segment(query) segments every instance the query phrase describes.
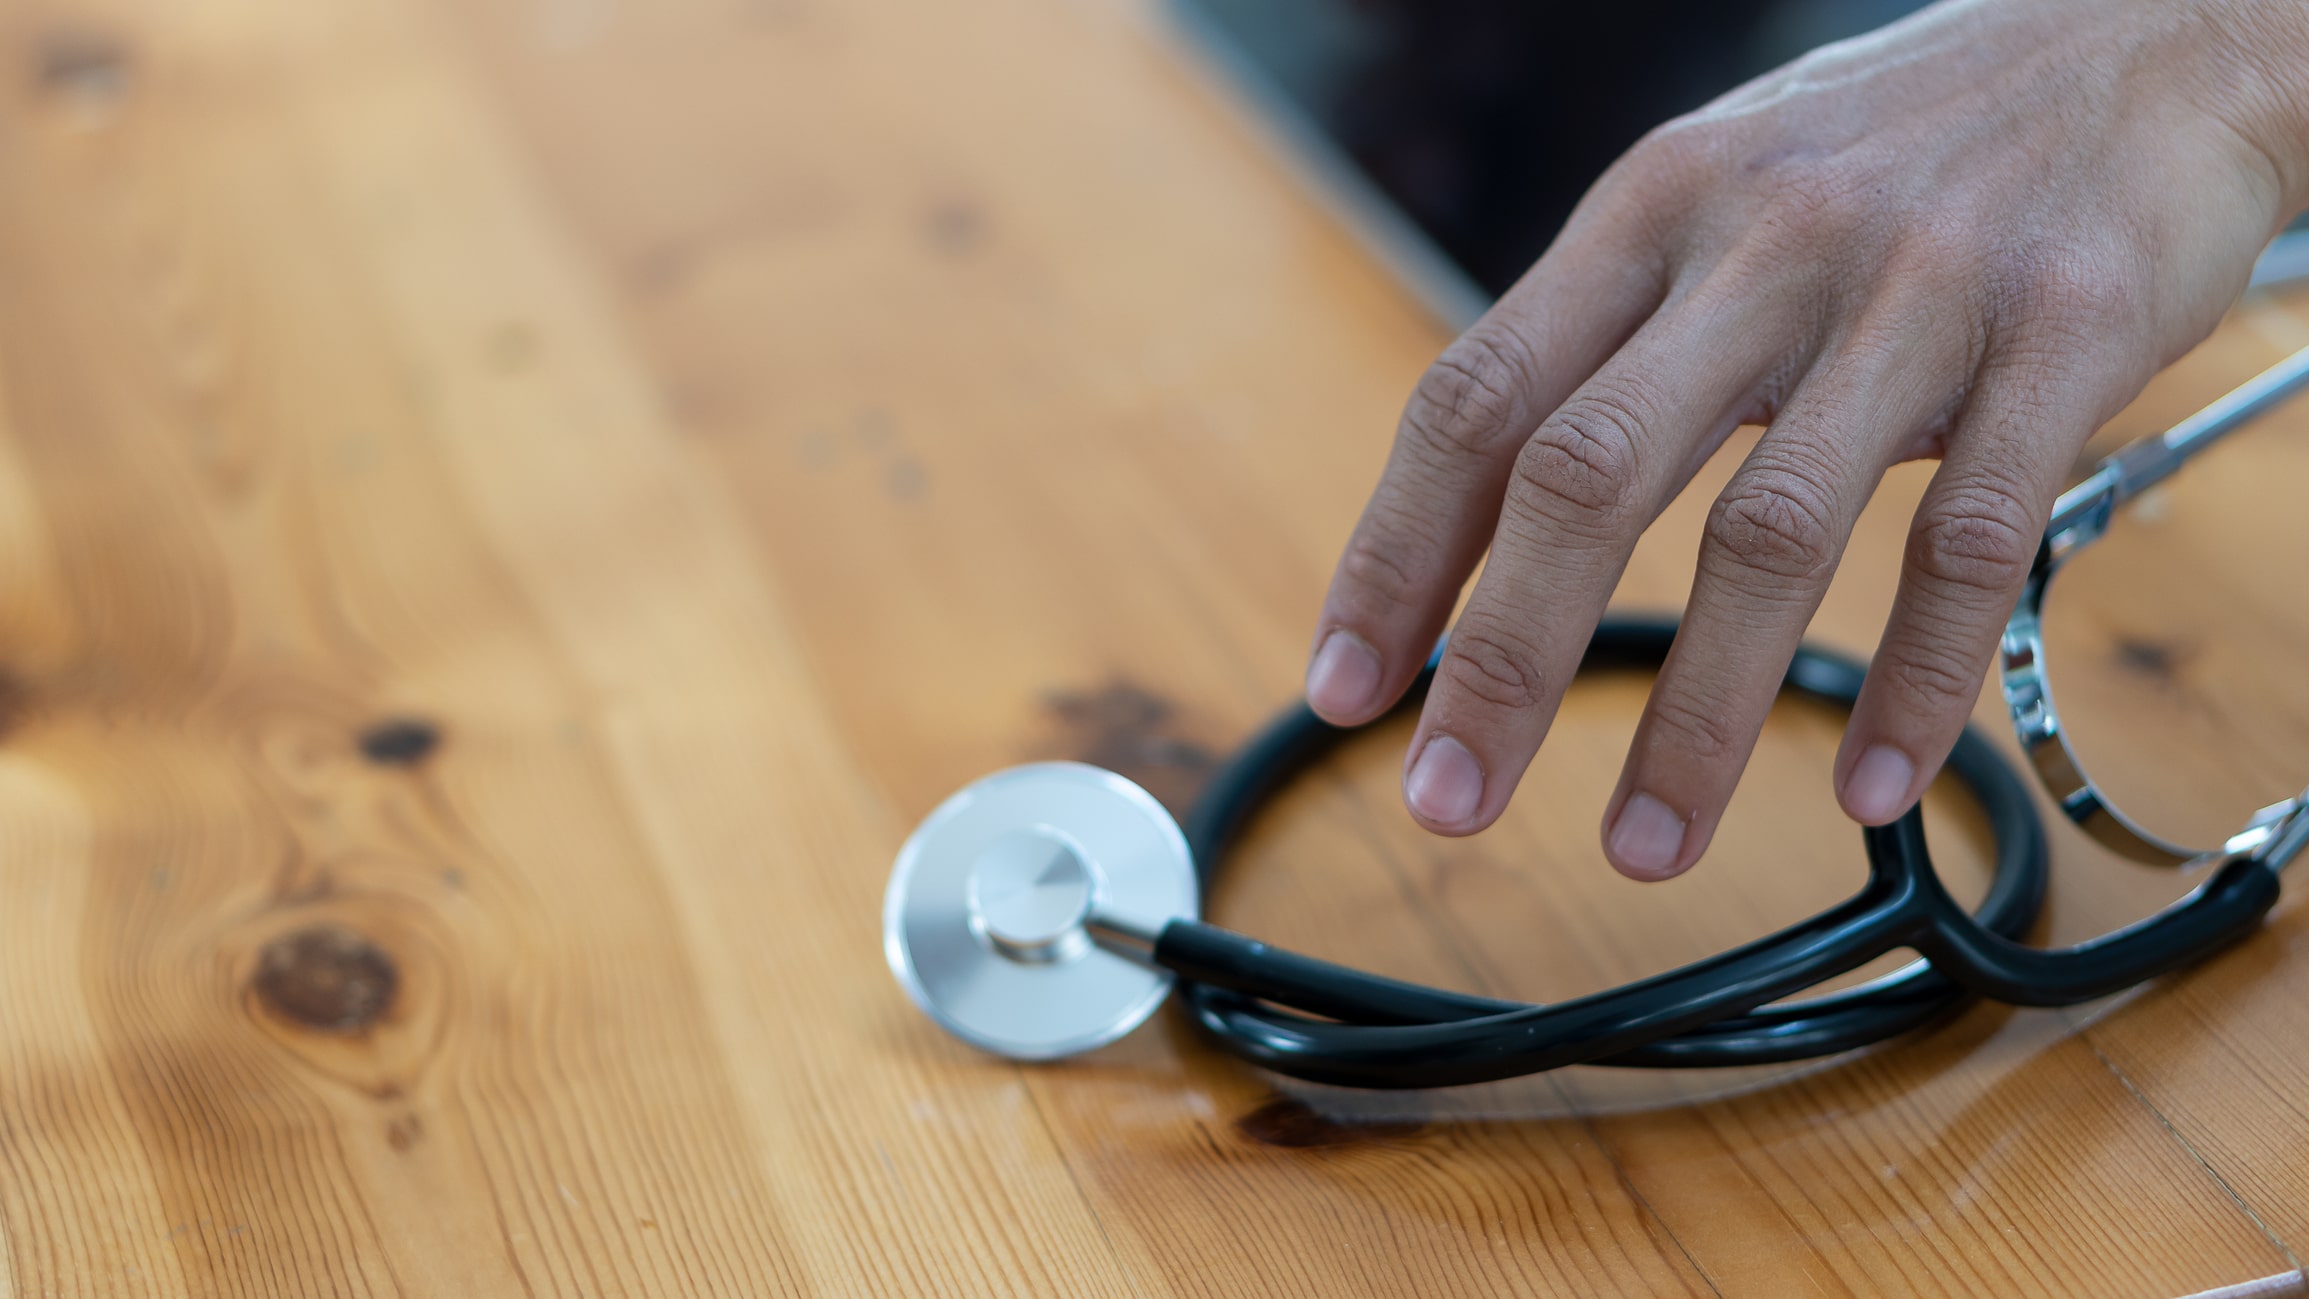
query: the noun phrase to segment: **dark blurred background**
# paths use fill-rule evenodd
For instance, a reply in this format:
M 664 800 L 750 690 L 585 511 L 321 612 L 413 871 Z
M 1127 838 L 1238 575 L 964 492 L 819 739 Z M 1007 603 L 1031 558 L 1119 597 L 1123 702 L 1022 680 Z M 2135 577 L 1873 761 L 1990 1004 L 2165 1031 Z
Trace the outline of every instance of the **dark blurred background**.
M 1868 31 L 1924 6 L 1921 0 L 1616 0 L 1577 4 L 1546 0 L 1173 0 L 1190 27 L 1307 143 L 1334 156 L 1318 160 L 1327 170 L 1348 169 L 1408 218 L 1487 296 L 1495 296 L 1538 256 L 1592 180 L 1646 130 L 1818 45 Z

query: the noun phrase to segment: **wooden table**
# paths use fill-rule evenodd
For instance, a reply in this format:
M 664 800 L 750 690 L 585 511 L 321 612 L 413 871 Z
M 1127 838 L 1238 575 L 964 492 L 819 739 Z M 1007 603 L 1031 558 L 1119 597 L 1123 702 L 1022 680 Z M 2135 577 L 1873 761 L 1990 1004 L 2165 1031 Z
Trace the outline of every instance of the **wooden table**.
M 2241 949 L 2127 1000 L 2068 1014 L 1977 1009 L 1947 1029 L 1824 1067 L 1707 1075 L 1569 1074 L 1448 1094 L 1375 1097 L 1281 1086 L 1214 1054 L 1170 1017 L 1083 1061 L 1021 1069 L 962 1048 L 914 1012 L 883 968 L 876 926 L 887 864 L 911 822 L 964 780 L 1014 760 L 1067 754 L 1117 766 L 1180 805 L 1220 753 L 1294 693 L 1321 586 L 1413 379 L 1443 337 L 1308 194 L 1149 12 L 1126 0 L 201 0 L 44 0 L 0 9 L 0 659 L 0 1291 L 17 1294 L 1450 1294 L 2297 1293 L 2309 1229 L 2309 925 L 2296 898 Z M 1828 799 L 1835 719 L 1791 707 L 1779 718 L 1705 869 L 1664 888 L 1621 882 L 1599 860 L 1594 825 L 1643 685 L 1581 687 L 1506 825 L 1466 843 L 1419 835 L 1395 801 L 1399 730 L 1326 769 L 1273 809 L 1214 901 L 1225 923 L 1404 976 L 1551 999 L 1667 967 L 1763 932 L 1853 888 L 1859 840 Z M 2114 781 L 2213 833 L 2309 772 L 2300 572 L 2309 411 L 2296 407 L 2181 480 L 2063 584 L 2064 690 Z M 2309 303 L 2260 302 L 2155 385 L 2110 437 L 2156 428 L 2309 337 Z M 2074 940 L 2143 913 L 2186 886 L 2059 831 L 2047 940 Z M 1880 625 L 1919 468 L 1896 473 L 1814 631 L 1863 651 Z M 1687 584 L 1706 481 L 1638 554 L 1622 603 L 1673 608 Z M 1979 889 L 1980 828 L 1936 795 L 1932 824 L 1951 878 Z

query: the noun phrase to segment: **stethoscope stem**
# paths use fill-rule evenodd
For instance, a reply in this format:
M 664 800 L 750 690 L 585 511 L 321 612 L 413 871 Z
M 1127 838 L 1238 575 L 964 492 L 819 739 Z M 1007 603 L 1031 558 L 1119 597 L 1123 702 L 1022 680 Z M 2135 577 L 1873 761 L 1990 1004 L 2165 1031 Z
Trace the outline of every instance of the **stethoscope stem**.
M 2107 456 L 2085 479 L 2057 498 L 2046 532 L 2046 545 L 2057 557 L 2100 536 L 2115 509 L 2174 474 L 2192 458 L 2228 435 L 2309 387 L 2309 348 L 2303 348 L 2162 433 L 2144 437 Z
M 2210 879 L 2179 901 L 2140 922 L 2062 950 L 2032 947 L 1974 924 L 1930 869 L 1915 873 L 1916 892 L 1907 900 L 1905 941 L 1942 973 L 1972 993 L 2009 1004 L 2036 1007 L 2065 1007 L 2109 995 L 2197 962 L 2252 932 L 2279 898 L 2281 882 L 2264 854 L 2237 854 L 2222 861 Z M 1928 861 L 1920 824 L 1905 820 L 1867 831 L 1871 857 L 1893 856 L 1906 861 Z
M 1095 944 L 1111 952 L 1152 968 L 1162 968 L 1153 954 L 1168 924 L 1183 923 L 1176 921 L 1155 925 L 1100 908 L 1096 904 L 1082 922 L 1084 931 Z

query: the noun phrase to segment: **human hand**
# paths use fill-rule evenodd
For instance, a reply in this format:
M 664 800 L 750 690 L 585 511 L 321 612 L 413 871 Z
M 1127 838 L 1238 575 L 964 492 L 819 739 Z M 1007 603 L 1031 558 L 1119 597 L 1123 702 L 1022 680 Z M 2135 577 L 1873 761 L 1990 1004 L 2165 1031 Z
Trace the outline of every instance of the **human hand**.
M 1601 178 L 1536 265 L 1428 370 L 1409 403 L 1383 476 L 1341 558 L 1321 618 L 1306 691 L 1314 710 L 1341 725 L 1375 718 L 1408 688 L 1487 544 L 1490 556 L 1453 632 L 1406 759 L 1405 799 L 1417 821 L 1439 834 L 1471 834 L 1497 819 L 1538 746 L 1639 535 L 1740 423 L 1769 424 L 1710 512 L 1683 628 L 1653 690 L 1603 823 L 1607 856 L 1627 876 L 1664 880 L 1704 852 L 1860 510 L 1891 463 L 1942 458 L 1913 522 L 1897 599 L 1834 769 L 1839 802 L 1856 821 L 1886 823 L 1914 804 L 1961 731 L 2062 479 L 2087 439 L 2163 366 L 2205 336 L 2244 285 L 2257 250 L 2309 197 L 2309 7 L 2294 0 L 1963 0 L 1811 55 L 1654 132 Z

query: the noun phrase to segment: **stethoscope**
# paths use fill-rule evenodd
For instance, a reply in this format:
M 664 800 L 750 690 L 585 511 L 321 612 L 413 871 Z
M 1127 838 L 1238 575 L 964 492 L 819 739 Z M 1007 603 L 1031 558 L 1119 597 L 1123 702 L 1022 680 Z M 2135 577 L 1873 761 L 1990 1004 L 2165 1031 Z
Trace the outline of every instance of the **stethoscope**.
M 2040 614 L 2051 577 L 2106 530 L 2114 510 L 2238 427 L 2309 385 L 2306 348 L 2170 430 L 2121 448 L 2058 500 L 2029 581 L 2001 642 L 2003 691 L 2024 751 L 2056 806 L 2095 839 L 2138 861 L 2212 866 L 2204 883 L 2150 918 L 2069 949 L 2045 950 L 2023 944 L 2047 888 L 2045 835 L 2024 784 L 1984 738 L 1967 727 L 1947 764 L 1994 831 L 1994 876 L 1979 909 L 1968 914 L 1943 887 L 1927 850 L 1920 808 L 1863 834 L 1870 876 L 1858 894 L 1810 919 L 1707 960 L 1595 995 L 1543 1006 L 1395 981 L 1287 951 L 1200 920 L 1200 904 L 1236 835 L 1278 789 L 1354 731 L 1328 726 L 1301 705 L 1288 710 L 1228 760 L 1181 825 L 1147 792 L 1115 772 L 1067 761 L 1030 764 L 989 775 L 954 794 L 923 821 L 898 854 L 883 909 L 888 963 L 916 1005 L 959 1038 L 999 1055 L 1039 1061 L 1111 1043 L 1140 1025 L 1175 987 L 1207 1037 L 1244 1060 L 1307 1081 L 1370 1088 L 1418 1088 L 1484 1082 L 1576 1064 L 1685 1067 L 1772 1063 L 1851 1050 L 1939 1021 L 1978 995 L 2017 1005 L 2060 1007 L 2108 995 L 2202 960 L 2252 932 L 2280 895 L 2279 871 L 2309 840 L 2309 793 L 2264 809 L 2220 848 L 2200 851 L 2164 842 L 2127 818 L 2085 774 L 2063 731 L 2046 675 Z M 1657 669 L 1674 638 L 1674 622 L 1613 618 L 1597 629 L 1581 671 Z M 1859 694 L 1863 665 L 1808 645 L 1791 660 L 1782 692 L 1849 708 Z M 1921 958 L 1882 978 L 1806 1001 L 1783 1000 L 1904 946 Z M 1415 707 L 1434 671 L 1433 660 L 1399 708 Z

